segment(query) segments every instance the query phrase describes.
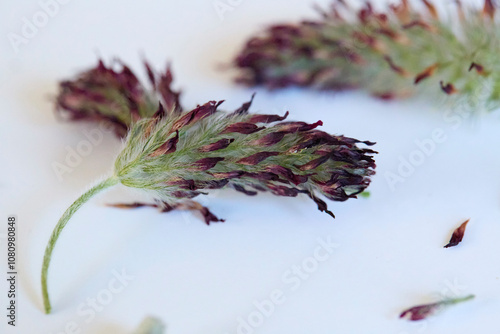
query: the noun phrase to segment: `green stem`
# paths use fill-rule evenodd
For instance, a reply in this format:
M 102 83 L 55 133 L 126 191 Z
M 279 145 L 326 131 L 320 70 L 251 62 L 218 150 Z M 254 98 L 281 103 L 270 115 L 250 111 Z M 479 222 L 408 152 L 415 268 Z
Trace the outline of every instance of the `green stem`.
M 118 179 L 114 176 L 101 182 L 93 187 L 78 198 L 64 213 L 53 230 L 45 251 L 42 268 L 41 279 L 43 300 L 45 312 L 48 315 L 51 311 L 51 305 L 50 303 L 47 285 L 47 275 L 53 250 L 58 239 L 62 231 L 70 219 L 77 210 L 92 197 L 103 190 L 112 186 L 118 183 Z
M 456 304 L 461 303 L 467 301 L 468 301 L 475 298 L 475 295 L 469 295 L 464 297 L 451 299 L 446 302 L 448 304 Z

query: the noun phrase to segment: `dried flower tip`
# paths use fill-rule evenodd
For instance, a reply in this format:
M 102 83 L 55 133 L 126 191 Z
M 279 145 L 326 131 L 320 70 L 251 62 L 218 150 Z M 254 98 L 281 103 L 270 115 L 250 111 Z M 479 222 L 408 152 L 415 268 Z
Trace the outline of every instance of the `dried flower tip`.
M 484 72 L 484 67 L 481 65 L 473 62 L 470 66 L 469 68 L 469 72 L 473 70 L 473 69 L 476 70 L 477 73 L 483 76 L 487 75 L 486 74 L 485 70 Z
M 422 0 L 422 1 L 427 8 L 431 16 L 435 19 L 439 19 L 439 16 L 436 7 L 428 0 Z
M 146 207 L 151 207 L 158 208 L 161 213 L 169 212 L 175 210 L 184 210 L 199 211 L 203 217 L 207 225 L 213 222 L 224 222 L 224 219 L 220 219 L 216 216 L 207 208 L 203 206 L 199 203 L 194 201 L 186 200 L 178 203 L 171 205 L 165 202 L 147 203 L 138 202 L 128 203 L 124 203 L 108 204 L 108 206 L 124 209 L 132 209 Z
M 415 86 L 416 85 L 420 83 L 422 81 L 428 78 L 434 74 L 438 67 L 438 64 L 434 64 L 425 69 L 425 70 L 417 75 L 414 81 Z
M 407 318 L 412 321 L 416 321 L 423 320 L 450 306 L 467 301 L 471 300 L 476 296 L 470 295 L 465 297 L 460 298 L 446 299 L 439 302 L 428 304 L 421 305 L 410 308 L 404 311 L 400 314 L 400 318 Z
M 484 6 L 483 9 L 483 13 L 484 15 L 489 17 L 492 20 L 494 20 L 495 16 L 496 9 L 494 4 L 493 0 L 485 0 Z
M 454 86 L 453 84 L 449 83 L 445 85 L 441 80 L 440 82 L 440 86 L 443 91 L 444 92 L 448 95 L 450 95 L 454 94 L 458 92 Z
M 450 240 L 448 244 L 443 247 L 446 248 L 457 246 L 462 240 L 468 223 L 469 223 L 470 219 L 468 219 L 463 223 L 454 231 Z
M 391 58 L 392 57 L 386 56 L 384 58 L 387 62 L 392 70 L 397 73 L 403 76 L 409 76 L 409 73 L 399 66 L 397 66 Z

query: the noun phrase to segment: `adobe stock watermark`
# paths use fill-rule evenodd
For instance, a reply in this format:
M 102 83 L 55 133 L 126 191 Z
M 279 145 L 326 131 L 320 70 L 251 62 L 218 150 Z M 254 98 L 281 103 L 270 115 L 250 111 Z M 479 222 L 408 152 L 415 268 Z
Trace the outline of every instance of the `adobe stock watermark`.
M 226 13 L 231 12 L 232 12 L 244 2 L 244 0 L 214 0 L 212 4 L 214 9 L 218 16 L 222 22 L 225 18 Z
M 39 31 L 45 27 L 49 22 L 53 18 L 59 13 L 61 6 L 70 2 L 72 0 L 41 0 L 38 2 L 39 10 L 27 17 L 25 16 L 21 18 L 22 24 L 19 33 L 11 32 L 7 33 L 7 37 L 15 54 L 19 53 L 21 46 L 26 45 L 38 35 Z
M 462 297 L 467 294 L 468 286 L 460 283 L 456 277 L 452 280 L 447 279 L 442 282 L 440 292 L 434 294 L 434 299 L 437 301 L 445 299 L 450 299 Z M 430 325 L 434 319 L 433 317 L 416 322 L 413 321 L 406 324 L 407 326 L 411 326 L 412 329 L 399 332 L 396 334 L 409 334 L 422 333 L 426 332 Z
M 319 269 L 321 263 L 328 261 L 334 252 L 340 245 L 332 241 L 331 236 L 324 238 L 317 238 L 318 245 L 315 247 L 312 255 L 305 258 L 298 264 L 294 264 L 281 275 L 281 280 L 285 287 L 281 289 L 275 289 L 270 292 L 267 297 L 261 300 L 255 300 L 253 303 L 254 310 L 247 315 L 237 317 L 237 321 L 236 334 L 251 334 L 255 333 L 257 329 L 263 326 L 266 320 L 274 314 L 278 306 L 286 302 L 288 295 L 298 290 L 302 285 L 306 281 Z
M 396 191 L 396 186 L 400 183 L 404 183 L 407 178 L 411 177 L 419 166 L 423 165 L 430 156 L 434 154 L 438 145 L 446 142 L 448 138 L 445 132 L 442 128 L 437 128 L 431 133 L 430 137 L 419 140 L 415 140 L 414 143 L 417 148 L 410 152 L 409 156 L 404 156 L 400 155 L 398 158 L 399 162 L 396 172 L 386 171 L 384 175 L 387 183 L 392 191 Z
M 83 158 L 88 156 L 93 152 L 94 148 L 98 146 L 103 142 L 104 134 L 113 131 L 105 122 L 101 122 L 97 127 L 89 130 L 83 130 L 82 132 L 86 139 L 80 140 L 74 148 L 68 145 L 65 146 L 66 154 L 63 162 L 55 161 L 51 162 L 51 167 L 60 183 L 63 181 L 63 176 L 72 172 L 83 162 Z
M 437 128 L 433 130 L 429 137 L 414 142 L 417 147 L 406 156 L 399 156 L 399 164 L 395 171 L 386 171 L 384 176 L 391 191 L 395 191 L 397 185 L 402 183 L 414 174 L 418 167 L 422 165 L 436 152 L 438 145 L 447 141 L 449 132 L 459 129 L 463 124 L 467 122 L 476 115 L 478 116 L 485 112 L 492 110 L 498 107 L 497 105 L 490 103 L 490 97 L 492 96 L 494 83 L 490 78 L 477 78 L 476 87 L 472 93 L 466 94 L 459 98 L 444 99 L 448 102 L 448 106 L 443 104 L 444 113 L 442 115 L 443 122 L 447 125 L 445 128 Z
M 78 305 L 76 315 L 79 320 L 70 321 L 66 323 L 63 329 L 57 332 L 52 332 L 49 334 L 79 334 L 83 333 L 82 324 L 89 324 L 95 319 L 97 314 L 103 311 L 114 299 L 117 295 L 124 291 L 124 290 L 136 277 L 127 273 L 125 269 L 121 269 L 121 271 L 114 270 L 111 272 L 112 276 L 105 287 L 97 292 L 94 297 L 89 297 L 83 302 Z

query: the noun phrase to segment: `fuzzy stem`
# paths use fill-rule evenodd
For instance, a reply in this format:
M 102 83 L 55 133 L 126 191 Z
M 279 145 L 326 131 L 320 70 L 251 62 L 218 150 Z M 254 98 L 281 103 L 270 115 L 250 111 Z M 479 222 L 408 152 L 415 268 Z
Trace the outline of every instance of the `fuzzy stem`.
M 103 190 L 117 184 L 119 180 L 114 176 L 99 183 L 83 194 L 66 210 L 58 222 L 53 231 L 47 245 L 44 256 L 41 275 L 42 293 L 45 313 L 48 314 L 51 312 L 51 305 L 50 303 L 47 285 L 47 275 L 53 250 L 58 239 L 62 231 L 70 219 L 77 210 L 92 197 Z

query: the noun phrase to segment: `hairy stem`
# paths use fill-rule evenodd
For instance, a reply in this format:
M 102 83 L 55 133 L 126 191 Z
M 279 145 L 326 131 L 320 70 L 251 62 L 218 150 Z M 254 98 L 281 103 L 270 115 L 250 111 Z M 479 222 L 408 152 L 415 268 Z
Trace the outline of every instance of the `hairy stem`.
M 68 222 L 77 210 L 92 197 L 103 190 L 112 186 L 118 183 L 118 179 L 114 176 L 99 183 L 83 194 L 66 210 L 58 222 L 53 231 L 47 245 L 44 256 L 41 275 L 42 293 L 45 312 L 48 315 L 51 311 L 51 305 L 50 303 L 47 285 L 47 275 L 53 250 L 58 239 L 62 231 Z

